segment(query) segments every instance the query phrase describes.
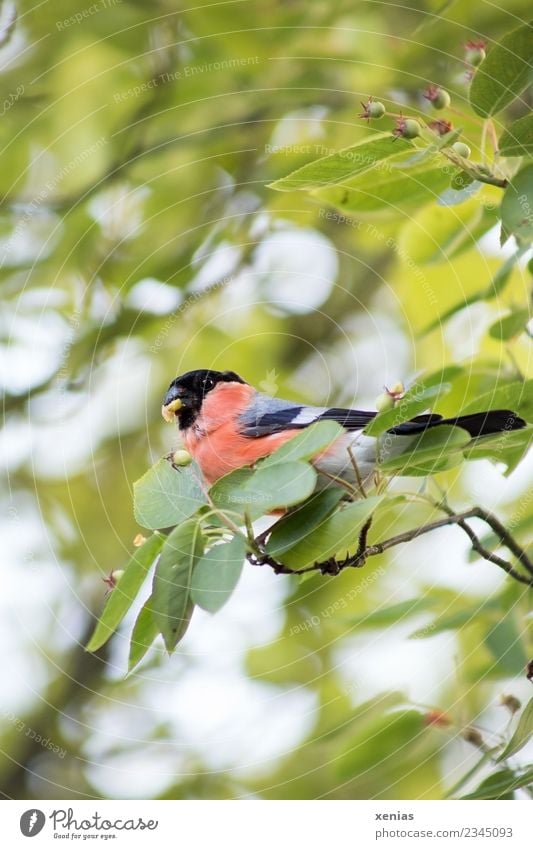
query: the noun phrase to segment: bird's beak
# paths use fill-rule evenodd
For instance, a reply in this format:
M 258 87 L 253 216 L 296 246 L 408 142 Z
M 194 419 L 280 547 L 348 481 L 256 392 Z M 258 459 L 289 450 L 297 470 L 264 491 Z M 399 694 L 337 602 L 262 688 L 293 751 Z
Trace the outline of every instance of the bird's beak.
M 182 400 L 178 397 L 174 397 L 173 399 L 168 401 L 168 403 L 164 403 L 161 409 L 162 417 L 168 422 L 173 422 L 175 416 L 184 405 Z

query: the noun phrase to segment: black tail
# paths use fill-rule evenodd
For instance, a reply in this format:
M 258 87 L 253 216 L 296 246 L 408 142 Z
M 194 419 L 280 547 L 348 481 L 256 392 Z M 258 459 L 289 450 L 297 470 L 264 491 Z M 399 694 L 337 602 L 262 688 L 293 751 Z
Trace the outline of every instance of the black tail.
M 455 425 L 468 431 L 473 438 L 502 432 L 520 429 L 526 426 L 526 422 L 515 413 L 509 410 L 493 410 L 491 411 L 475 413 L 446 419 L 435 414 L 421 415 L 390 430 L 390 433 L 401 435 L 409 435 L 422 432 L 428 428 L 440 425 Z

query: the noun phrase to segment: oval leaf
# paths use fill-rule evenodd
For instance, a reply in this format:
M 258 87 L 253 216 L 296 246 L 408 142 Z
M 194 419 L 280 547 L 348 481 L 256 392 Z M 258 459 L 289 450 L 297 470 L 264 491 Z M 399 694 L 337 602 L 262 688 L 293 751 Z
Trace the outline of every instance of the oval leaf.
M 164 537 L 156 533 L 147 539 L 134 553 L 118 583 L 110 592 L 101 615 L 94 632 L 87 646 L 87 650 L 93 652 L 100 648 L 112 635 L 132 605 L 143 583 L 147 573 L 164 544 Z
M 510 314 L 499 319 L 489 328 L 489 334 L 491 337 L 501 341 L 506 341 L 511 339 L 525 331 L 528 322 L 530 318 L 530 314 L 528 309 L 524 309 L 515 311 Z
M 221 609 L 229 599 L 237 584 L 243 568 L 246 551 L 246 541 L 241 535 L 235 535 L 231 541 L 215 545 L 200 559 L 193 572 L 191 590 L 191 596 L 194 603 L 205 610 L 214 613 Z
M 441 191 L 449 185 L 450 177 L 449 169 L 436 166 L 422 165 L 403 171 L 398 168 L 370 172 L 361 176 L 358 180 L 313 192 L 315 197 L 338 208 L 344 212 L 354 212 L 359 216 L 380 217 L 398 215 L 398 211 L 408 205 L 425 203 L 437 199 Z
M 136 619 L 130 640 L 130 646 L 128 662 L 128 672 L 131 672 L 141 661 L 159 634 L 159 629 L 154 619 L 152 611 L 152 597 L 150 596 L 141 609 Z
M 533 114 L 529 114 L 513 122 L 505 131 L 502 135 L 499 142 L 499 151 L 500 155 L 508 157 L 516 157 L 528 155 L 533 155 Z
M 402 229 L 400 236 L 400 256 L 405 256 L 415 263 L 428 264 L 442 262 L 474 246 L 478 239 L 496 223 L 498 219 L 494 212 L 479 204 L 477 200 L 470 200 L 455 208 L 433 205 L 425 207 L 412 217 Z
M 319 421 L 303 429 L 299 434 L 283 445 L 259 463 L 259 468 L 263 468 L 287 461 L 309 460 L 328 448 L 338 437 L 345 433 L 344 427 L 334 421 Z
M 244 486 L 245 493 L 249 493 L 257 503 L 262 504 L 264 512 L 283 507 L 289 507 L 302 502 L 312 494 L 316 486 L 317 474 L 309 464 L 301 461 L 293 461 L 258 468 Z
M 373 496 L 359 502 L 351 504 L 329 517 L 297 544 L 280 556 L 281 562 L 294 569 L 303 568 L 317 562 L 323 562 L 340 552 L 344 556 L 347 551 L 357 546 L 359 532 L 364 524 L 368 520 L 382 500 L 384 496 Z
M 165 542 L 154 576 L 152 599 L 152 615 L 163 637 L 167 650 L 171 653 L 187 629 L 194 606 L 190 597 L 190 591 L 193 571 L 204 550 L 204 540 L 199 523 L 194 520 L 188 520 L 174 529 Z
M 486 58 L 476 71 L 471 84 L 469 96 L 472 107 L 479 116 L 487 117 L 496 114 L 516 98 L 528 84 L 531 72 L 530 62 L 533 51 L 533 33 L 531 23 L 527 23 L 509 33 L 495 46 L 491 49 Z
M 519 776 L 511 770 L 507 768 L 492 774 L 483 781 L 474 792 L 462 797 L 463 800 L 476 799 L 512 799 L 512 792 L 533 782 L 533 768 L 530 768 Z
M 515 236 L 519 242 L 528 243 L 533 239 L 533 164 L 529 164 L 514 177 L 505 190 L 500 209 L 503 228 L 507 234 Z
M 296 508 L 276 523 L 273 528 L 266 547 L 268 554 L 275 558 L 296 545 L 329 516 L 338 504 L 345 492 L 339 487 L 331 487 L 315 494 L 304 504 Z
M 411 419 L 425 410 L 430 406 L 430 402 L 434 402 L 440 397 L 449 392 L 451 387 L 448 383 L 421 388 L 416 386 L 412 387 L 392 409 L 379 413 L 366 427 L 364 432 L 370 436 L 377 436 Z
M 462 460 L 462 450 L 471 440 L 470 433 L 458 427 L 446 425 L 440 425 L 426 431 L 419 436 L 412 439 L 406 448 L 394 456 L 390 456 L 397 450 L 396 445 L 405 445 L 404 437 L 394 437 L 390 446 L 386 446 L 380 459 L 380 470 L 386 473 L 394 472 L 403 475 L 431 474 L 451 467 L 450 462 L 454 465 Z
M 174 468 L 168 460 L 162 458 L 143 475 L 134 485 L 134 511 L 136 520 L 141 526 L 152 529 L 173 527 L 191 516 L 208 501 L 201 487 L 201 473 L 196 463 L 186 467 Z
M 516 729 L 511 739 L 503 751 L 497 759 L 499 761 L 505 760 L 518 752 L 529 742 L 533 735 L 533 698 L 531 698 L 521 713 Z
M 308 190 L 319 188 L 326 185 L 339 182 L 373 168 L 378 162 L 403 153 L 408 149 L 413 147 L 412 143 L 402 138 L 396 139 L 389 133 L 384 133 L 363 140 L 352 146 L 313 161 L 301 167 L 285 177 L 271 183 L 269 187 L 279 191 Z

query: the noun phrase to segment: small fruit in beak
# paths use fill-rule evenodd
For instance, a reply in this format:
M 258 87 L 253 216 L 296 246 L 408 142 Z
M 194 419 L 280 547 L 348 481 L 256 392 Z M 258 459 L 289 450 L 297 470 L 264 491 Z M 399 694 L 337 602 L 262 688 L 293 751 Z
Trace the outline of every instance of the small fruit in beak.
M 183 403 L 181 399 L 176 398 L 168 404 L 162 406 L 161 412 L 164 419 L 168 422 L 172 422 L 174 419 L 174 415 L 183 407 Z

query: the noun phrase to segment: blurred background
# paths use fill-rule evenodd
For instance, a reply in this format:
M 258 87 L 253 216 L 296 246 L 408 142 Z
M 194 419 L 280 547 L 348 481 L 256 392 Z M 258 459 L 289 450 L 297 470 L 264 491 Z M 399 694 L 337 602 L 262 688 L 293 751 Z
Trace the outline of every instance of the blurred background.
M 411 3 L 236 0 L 214 4 L 124 0 L 0 3 L 1 123 L 1 372 L 5 420 L 0 445 L 6 481 L 0 496 L 2 673 L 1 789 L 9 798 L 442 798 L 481 757 L 477 732 L 488 745 L 507 729 L 511 715 L 501 696 L 528 699 L 527 597 L 495 566 L 469 557 L 467 540 L 458 529 L 446 529 L 375 558 L 363 570 L 301 581 L 247 565 L 231 602 L 215 618 L 197 610 L 187 636 L 169 660 L 158 643 L 133 675 L 125 677 L 130 618 L 97 656 L 83 650 L 105 598 L 104 577 L 126 562 L 139 529 L 132 514 L 132 484 L 150 464 L 177 444 L 177 434 L 160 419 L 161 396 L 175 375 L 192 368 L 233 369 L 270 394 L 323 404 L 371 406 L 384 385 L 459 363 L 462 370 L 446 403 L 452 408 L 478 390 L 488 369 L 533 376 L 527 336 L 505 345 L 486 332 L 507 305 L 527 299 L 533 282 L 525 263 L 515 268 L 503 302 L 477 303 L 423 337 L 419 329 L 489 281 L 507 254 L 491 224 L 475 229 L 466 203 L 463 248 L 450 258 L 420 243 L 420 228 L 438 226 L 424 210 L 396 209 L 373 223 L 343 219 L 301 194 L 272 192 L 268 183 L 315 157 L 352 143 L 369 131 L 358 114 L 369 95 L 415 110 L 426 110 L 420 91 L 431 81 L 446 85 L 459 112 L 466 102 L 465 41 L 497 38 L 528 16 L 529 2 L 468 3 L 415 0 Z M 533 470 L 526 460 L 506 476 L 503 467 L 482 459 L 440 477 L 455 505 L 480 503 L 523 527 L 533 512 Z

